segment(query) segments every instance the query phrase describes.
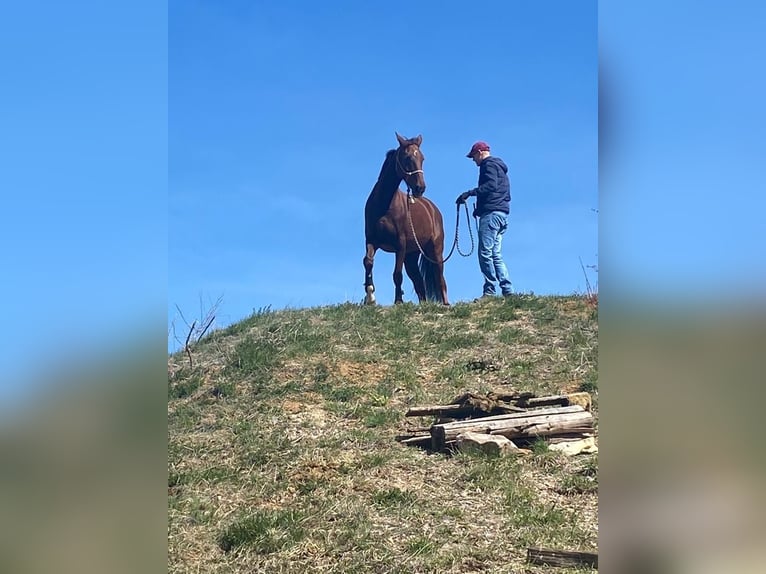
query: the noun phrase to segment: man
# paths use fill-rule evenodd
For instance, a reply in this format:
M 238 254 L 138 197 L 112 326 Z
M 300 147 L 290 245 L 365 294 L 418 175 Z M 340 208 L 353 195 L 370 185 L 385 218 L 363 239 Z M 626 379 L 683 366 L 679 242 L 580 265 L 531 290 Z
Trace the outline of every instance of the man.
M 474 195 L 477 199 L 474 216 L 479 217 L 479 245 L 478 254 L 480 269 L 484 276 L 483 296 L 492 296 L 496 294 L 495 283 L 498 283 L 502 294 L 506 296 L 512 294 L 512 285 L 501 252 L 503 235 L 507 229 L 510 210 L 510 182 L 507 174 L 508 168 L 501 158 L 490 156 L 490 147 L 486 142 L 476 141 L 467 155 L 479 168 L 478 187 L 465 192 L 458 196 L 456 203 L 461 204 Z

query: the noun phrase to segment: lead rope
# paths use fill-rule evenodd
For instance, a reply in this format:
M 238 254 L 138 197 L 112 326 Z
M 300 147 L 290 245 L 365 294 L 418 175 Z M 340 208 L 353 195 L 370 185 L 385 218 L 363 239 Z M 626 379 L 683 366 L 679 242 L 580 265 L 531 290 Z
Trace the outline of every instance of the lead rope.
M 442 264 L 449 260 L 453 253 L 456 247 L 459 254 L 464 257 L 470 256 L 474 252 L 475 245 L 470 222 L 468 207 L 465 202 L 463 204 L 465 209 L 465 213 L 467 225 L 471 242 L 471 250 L 467 253 L 462 252 L 459 245 L 459 224 L 460 206 L 456 205 L 456 223 L 455 238 L 449 253 L 441 262 L 434 261 L 425 254 L 421 246 L 417 237 L 411 217 L 410 208 L 410 203 L 414 203 L 409 185 L 408 184 L 407 198 L 406 202 L 407 208 L 407 217 L 413 237 L 421 255 L 428 261 L 435 264 Z
M 475 247 L 470 221 L 467 203 L 463 203 L 466 220 L 466 224 L 468 228 L 471 245 L 471 249 L 468 253 L 464 253 L 460 250 L 458 230 L 459 230 L 459 205 L 457 206 L 456 217 L 456 226 L 455 241 L 452 248 L 454 250 L 456 246 L 459 254 L 464 257 L 468 257 L 472 255 Z M 452 253 L 451 249 L 450 256 Z

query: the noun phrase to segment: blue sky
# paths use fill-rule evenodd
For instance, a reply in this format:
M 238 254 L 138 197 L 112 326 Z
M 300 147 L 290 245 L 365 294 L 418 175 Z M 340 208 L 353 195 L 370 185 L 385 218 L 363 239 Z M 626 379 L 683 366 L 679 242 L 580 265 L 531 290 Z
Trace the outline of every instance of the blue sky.
M 479 7 L 462 2 L 440 3 L 438 10 L 426 2 L 361 3 L 252 2 L 172 1 L 169 13 L 169 200 L 168 315 L 183 330 L 176 304 L 190 322 L 221 295 L 218 325 L 234 322 L 261 308 L 307 307 L 363 299 L 363 207 L 388 150 L 396 146 L 395 131 L 410 138 L 422 133 L 428 196 L 442 209 L 449 247 L 455 234 L 455 196 L 476 185 L 478 170 L 465 154 L 476 139 L 484 139 L 508 165 L 512 188 L 512 218 L 503 249 L 516 290 L 543 294 L 585 292 L 585 278 L 579 263 L 596 264 L 598 255 L 597 2 L 558 3 L 490 2 Z M 482 281 L 475 253 L 469 259 L 454 255 L 445 271 L 451 302 L 470 300 L 480 295 Z M 378 251 L 373 269 L 379 303 L 393 302 L 393 255 Z M 411 284 L 405 279 L 405 300 L 416 300 Z M 471 243 L 463 226 L 461 246 L 466 251 Z

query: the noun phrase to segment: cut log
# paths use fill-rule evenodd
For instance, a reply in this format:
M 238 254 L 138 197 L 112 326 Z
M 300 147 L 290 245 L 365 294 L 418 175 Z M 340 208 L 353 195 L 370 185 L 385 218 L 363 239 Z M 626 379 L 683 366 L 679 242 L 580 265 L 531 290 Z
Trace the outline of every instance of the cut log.
M 587 552 L 545 549 L 543 548 L 528 548 L 527 553 L 527 561 L 532 564 L 556 566 L 561 567 L 576 567 L 585 565 L 595 569 L 598 569 L 598 557 L 597 553 Z
M 588 392 L 579 392 L 562 395 L 556 395 L 552 396 L 524 398 L 514 402 L 518 407 L 533 408 L 548 406 L 565 406 L 580 405 L 586 410 L 591 410 L 591 398 Z
M 405 416 L 435 416 L 444 417 L 459 418 L 483 416 L 489 413 L 485 410 L 469 405 L 449 404 L 451 405 L 439 405 L 412 407 L 407 411 Z M 488 412 L 502 412 L 508 413 L 515 412 L 523 412 L 527 409 L 510 405 L 498 406 Z
M 453 441 L 462 432 L 474 432 L 488 434 L 497 434 L 510 438 L 531 438 L 548 435 L 578 432 L 583 429 L 592 430 L 593 416 L 580 406 L 569 406 L 516 413 L 434 425 L 431 427 L 432 447 L 436 451 L 443 450 L 447 441 Z

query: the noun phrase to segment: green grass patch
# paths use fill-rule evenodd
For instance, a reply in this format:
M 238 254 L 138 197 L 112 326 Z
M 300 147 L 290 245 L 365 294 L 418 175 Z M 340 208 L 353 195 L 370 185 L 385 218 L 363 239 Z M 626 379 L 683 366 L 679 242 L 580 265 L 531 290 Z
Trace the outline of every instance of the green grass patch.
M 278 344 L 265 334 L 251 335 L 246 336 L 235 348 L 234 355 L 230 363 L 230 368 L 241 375 L 247 375 L 254 374 L 263 375 L 279 364 L 280 360 L 281 349 Z
M 364 392 L 361 388 L 355 385 L 344 385 L 330 381 L 313 384 L 312 390 L 319 393 L 325 400 L 335 402 L 347 403 L 360 396 Z
M 294 510 L 259 510 L 237 520 L 228 526 L 220 535 L 218 539 L 218 545 L 225 553 L 239 547 L 246 546 L 261 554 L 267 554 L 279 551 L 292 546 L 304 538 L 306 534 L 303 525 L 305 518 L 303 514 Z
M 235 381 L 230 379 L 220 381 L 214 385 L 210 391 L 210 395 L 214 397 L 218 398 L 235 397 L 237 389 Z
M 172 412 L 168 413 L 168 425 L 181 430 L 190 431 L 197 427 L 201 423 L 203 411 L 200 405 L 191 402 L 189 403 L 183 403 L 177 406 Z
M 532 442 L 530 446 L 533 454 L 538 455 L 542 455 L 551 452 L 549 448 L 549 444 L 543 439 L 537 439 Z
M 498 341 L 509 345 L 520 344 L 530 344 L 533 342 L 533 338 L 526 332 L 520 329 L 512 327 L 503 327 L 497 331 L 497 337 Z
M 407 543 L 407 553 L 413 557 L 426 557 L 435 554 L 441 545 L 435 541 L 423 536 L 419 536 Z
M 387 508 L 413 505 L 415 503 L 416 497 L 414 493 L 396 488 L 391 488 L 374 493 L 372 498 L 375 504 Z
M 450 351 L 474 347 L 479 346 L 485 339 L 484 335 L 478 332 L 458 332 L 447 335 L 438 346 L 439 351 Z
M 320 326 L 314 324 L 307 318 L 302 317 L 291 323 L 286 324 L 283 329 L 283 334 L 287 356 L 294 357 L 321 353 L 326 351 L 332 334 L 326 331 Z
M 598 483 L 595 478 L 578 474 L 573 475 L 569 475 L 562 480 L 557 490 L 560 494 L 573 495 L 587 493 L 594 493 L 598 491 Z
M 460 302 L 451 307 L 452 317 L 458 319 L 466 319 L 471 316 L 472 312 L 471 305 L 463 302 Z
M 184 368 L 168 379 L 168 399 L 179 399 L 189 397 L 201 387 L 203 380 L 203 375 L 201 371 Z
M 379 407 L 371 407 L 363 416 L 363 422 L 366 427 L 373 428 L 387 426 L 397 422 L 403 417 L 399 410 Z
M 592 393 L 597 392 L 598 388 L 598 381 L 595 376 L 584 381 L 579 385 L 578 389 L 585 392 Z

